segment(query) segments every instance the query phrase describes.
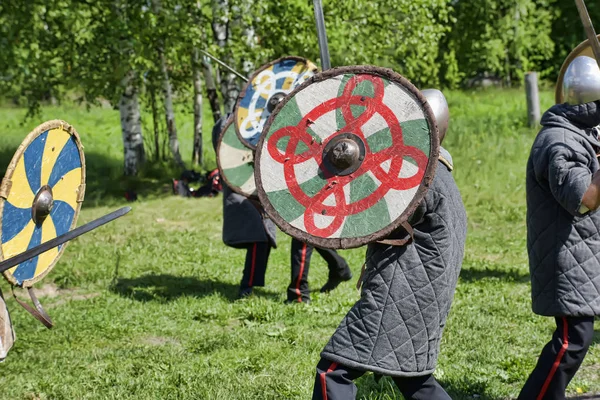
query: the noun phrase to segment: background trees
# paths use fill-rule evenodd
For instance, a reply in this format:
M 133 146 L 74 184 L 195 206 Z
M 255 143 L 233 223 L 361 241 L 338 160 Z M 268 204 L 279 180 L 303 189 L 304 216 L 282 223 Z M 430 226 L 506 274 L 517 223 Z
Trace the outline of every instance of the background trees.
M 264 63 L 285 55 L 299 55 L 320 62 L 311 1 L 197 0 L 5 0 L 0 3 L 0 91 L 5 98 L 28 107 L 32 116 L 42 102 L 58 102 L 67 98 L 91 104 L 108 104 L 120 111 L 124 154 L 124 173 L 133 176 L 142 170 L 146 159 L 156 162 L 172 162 L 180 168 L 202 164 L 202 100 L 205 96 L 210 101 L 213 121 L 232 110 L 242 82 L 204 56 L 200 51 L 209 51 L 246 75 Z M 420 86 L 458 87 L 475 77 L 488 76 L 506 85 L 519 84 L 525 72 L 536 69 L 547 81 L 553 81 L 566 54 L 585 37 L 574 4 L 570 1 L 548 0 L 325 0 L 324 8 L 333 66 L 371 64 L 393 68 Z M 184 107 L 194 119 L 194 149 L 190 159 L 180 153 L 174 107 Z M 600 21 L 600 7 L 589 1 L 588 7 L 594 20 Z M 151 123 L 142 124 L 143 115 L 147 115 Z

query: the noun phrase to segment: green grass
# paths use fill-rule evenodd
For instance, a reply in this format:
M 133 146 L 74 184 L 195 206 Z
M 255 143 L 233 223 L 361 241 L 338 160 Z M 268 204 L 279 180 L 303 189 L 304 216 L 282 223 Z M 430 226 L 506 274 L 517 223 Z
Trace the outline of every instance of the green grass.
M 0 365 L 0 399 L 310 399 L 319 353 L 351 305 L 359 298 L 353 280 L 329 295 L 313 294 L 311 306 L 285 306 L 283 302 L 289 278 L 289 238 L 279 233 L 280 247 L 271 254 L 266 287 L 247 300 L 235 301 L 245 253 L 225 247 L 221 241 L 221 199 L 183 199 L 160 193 L 169 180 L 155 177 L 144 181 L 150 187 L 128 216 L 73 241 L 52 273 L 40 284 L 41 300 L 57 325 L 48 331 L 9 298 L 8 302 L 18 339 L 6 362 Z M 445 145 L 455 157 L 455 174 L 469 215 L 469 234 L 463 270 L 444 337 L 436 375 L 454 399 L 514 399 L 553 330 L 553 320 L 536 316 L 531 312 L 525 237 L 524 167 L 535 130 L 527 129 L 524 94 L 517 90 L 449 94 L 452 118 Z M 118 183 L 122 159 L 118 112 L 104 109 L 86 110 L 67 107 L 45 108 L 39 121 L 60 116 L 74 125 L 82 136 L 88 158 L 88 192 L 79 225 L 121 206 Z M 17 145 L 35 123 L 18 126 L 24 110 L 0 108 L 0 162 L 6 166 Z M 583 365 L 569 388 L 570 392 L 600 392 L 600 332 Z M 402 399 L 388 378 L 376 382 L 371 374 L 358 380 L 359 399 Z M 191 115 L 180 114 L 178 122 L 184 156 L 189 159 L 191 140 Z M 326 264 L 315 253 L 309 279 L 315 289 L 326 281 Z M 358 278 L 365 249 L 343 251 Z M 542 109 L 552 105 L 551 92 L 543 92 Z M 0 285 L 9 294 L 6 282 Z

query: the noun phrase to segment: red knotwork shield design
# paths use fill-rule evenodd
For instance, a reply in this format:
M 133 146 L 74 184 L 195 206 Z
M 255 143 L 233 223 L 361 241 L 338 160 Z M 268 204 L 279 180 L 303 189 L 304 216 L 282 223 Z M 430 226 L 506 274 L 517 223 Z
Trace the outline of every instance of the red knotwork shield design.
M 315 77 L 290 95 L 273 113 L 257 146 L 256 165 L 257 185 L 260 199 L 266 210 L 283 231 L 320 247 L 342 248 L 356 247 L 386 236 L 408 218 L 424 194 L 435 168 L 438 148 L 437 132 L 431 111 L 418 90 L 402 77 L 388 70 L 375 67 L 346 67 L 328 71 Z

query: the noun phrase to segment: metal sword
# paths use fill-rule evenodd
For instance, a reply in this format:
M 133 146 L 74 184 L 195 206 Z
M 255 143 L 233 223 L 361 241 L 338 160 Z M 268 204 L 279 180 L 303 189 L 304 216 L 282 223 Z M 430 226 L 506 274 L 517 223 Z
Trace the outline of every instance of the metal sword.
M 576 5 L 582 22 L 584 27 L 585 32 L 594 54 L 596 60 L 600 67 L 600 42 L 598 39 L 595 31 L 589 14 L 586 7 L 584 0 L 575 0 Z
M 248 78 L 243 75 L 216 57 L 207 52 L 203 50 L 200 50 L 201 53 L 212 59 L 220 65 L 227 69 L 232 73 L 238 77 L 246 82 L 248 82 Z
M 322 0 L 313 0 L 314 6 L 314 11 L 315 17 L 318 36 L 318 42 L 319 44 L 322 69 L 324 71 L 331 68 L 329 51 L 323 11 Z
M 1 273 L 9 269 L 56 247 L 116 219 L 121 217 L 131 211 L 131 207 L 124 207 L 104 216 L 79 227 L 30 249 L 16 256 L 10 258 L 4 261 L 0 262 L 0 273 Z

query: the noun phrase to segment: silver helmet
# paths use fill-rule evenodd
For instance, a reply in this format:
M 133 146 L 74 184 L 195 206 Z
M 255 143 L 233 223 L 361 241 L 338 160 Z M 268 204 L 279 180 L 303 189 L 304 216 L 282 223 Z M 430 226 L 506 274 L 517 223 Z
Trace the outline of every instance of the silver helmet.
M 440 90 L 434 89 L 426 89 L 421 91 L 426 98 L 429 104 L 433 111 L 437 123 L 439 134 L 439 140 L 441 144 L 446 134 L 448 128 L 449 122 L 449 109 L 447 101 L 444 95 Z
M 574 105 L 583 104 L 598 100 L 600 100 L 600 69 L 595 59 L 587 56 L 578 56 L 571 62 L 566 71 L 563 80 L 563 87 L 564 101 L 569 104 Z

